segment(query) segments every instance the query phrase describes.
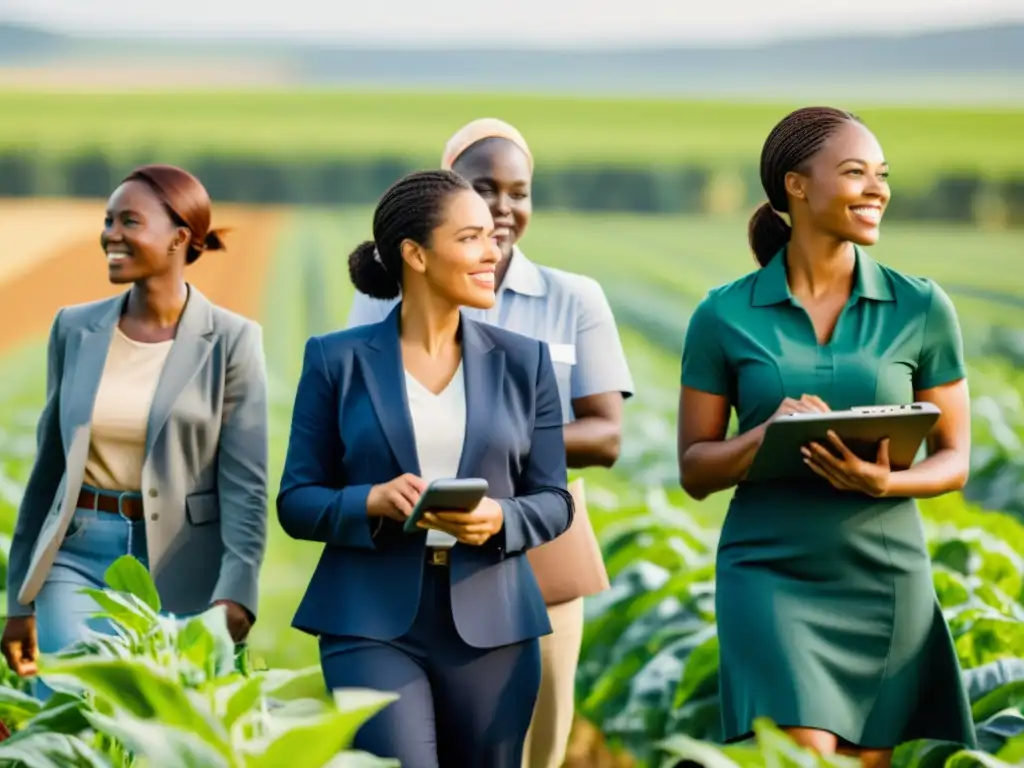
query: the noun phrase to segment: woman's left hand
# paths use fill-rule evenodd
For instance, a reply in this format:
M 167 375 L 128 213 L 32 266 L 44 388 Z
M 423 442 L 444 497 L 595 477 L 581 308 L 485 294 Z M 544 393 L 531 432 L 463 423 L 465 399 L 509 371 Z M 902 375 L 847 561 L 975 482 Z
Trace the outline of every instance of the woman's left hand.
M 503 528 L 503 514 L 501 506 L 494 499 L 484 498 L 475 509 L 469 512 L 458 511 L 425 513 L 424 520 L 417 524 L 422 528 L 431 528 L 448 533 L 462 543 L 474 546 L 481 546 Z
M 885 495 L 888 487 L 891 473 L 889 458 L 889 438 L 884 438 L 879 444 L 875 462 L 866 461 L 856 456 L 841 440 L 835 432 L 829 431 L 826 435 L 839 454 L 838 458 L 824 447 L 814 442 L 801 448 L 805 463 L 817 474 L 825 479 L 834 487 L 840 490 L 859 492 L 877 498 Z
M 229 600 L 221 600 L 214 603 L 216 605 L 224 605 L 226 612 L 226 616 L 228 628 L 233 640 L 237 644 L 245 641 L 251 629 L 253 621 L 247 610 L 237 603 Z

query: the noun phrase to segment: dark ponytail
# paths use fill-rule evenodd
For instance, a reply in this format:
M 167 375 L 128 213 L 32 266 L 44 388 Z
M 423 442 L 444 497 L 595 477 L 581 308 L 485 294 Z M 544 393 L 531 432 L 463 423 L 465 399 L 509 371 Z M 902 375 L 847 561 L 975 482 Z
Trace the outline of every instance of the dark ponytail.
M 791 226 L 772 208 L 771 204 L 766 202 L 759 206 L 751 217 L 748 226 L 748 240 L 757 262 L 762 267 L 766 266 L 771 260 L 789 241 L 791 234 Z
M 759 207 L 751 217 L 748 227 L 748 240 L 758 264 L 763 267 L 788 243 L 791 235 L 791 226 L 778 214 L 789 213 L 789 203 L 785 185 L 786 174 L 794 171 L 803 172 L 806 168 L 806 163 L 843 124 L 849 122 L 861 122 L 859 118 L 851 113 L 830 107 L 808 107 L 791 112 L 773 128 L 763 146 L 760 161 L 760 179 L 769 202 Z
M 197 241 L 193 238 L 188 247 L 186 255 L 186 264 L 193 264 L 202 254 L 208 251 L 222 251 L 227 249 L 223 239 L 223 235 L 227 230 L 221 229 L 219 230 L 210 230 L 201 241 Z
M 373 219 L 373 240 L 361 243 L 349 256 L 349 270 L 351 280 L 356 289 L 370 297 L 384 300 L 396 298 L 401 293 L 403 268 L 402 243 L 407 240 L 429 247 L 433 232 L 443 221 L 444 209 L 449 197 L 458 192 L 472 190 L 472 186 L 462 177 L 452 171 L 439 170 L 416 172 L 405 176 L 390 187 L 378 202 Z
M 348 262 L 351 282 L 358 291 L 373 298 L 385 300 L 396 298 L 401 290 L 400 276 L 391 276 L 376 255 L 377 249 L 374 241 L 364 241 L 350 254 Z

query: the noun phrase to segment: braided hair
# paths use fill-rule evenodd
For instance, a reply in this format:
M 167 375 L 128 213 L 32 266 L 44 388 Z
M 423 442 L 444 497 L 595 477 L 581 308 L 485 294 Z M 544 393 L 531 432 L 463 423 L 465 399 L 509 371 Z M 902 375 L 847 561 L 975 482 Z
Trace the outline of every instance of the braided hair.
M 393 184 L 382 196 L 375 210 L 372 224 L 373 240 L 361 243 L 349 256 L 349 269 L 351 280 L 356 289 L 368 296 L 379 299 L 393 299 L 401 293 L 403 264 L 401 249 L 403 241 L 408 240 L 429 247 L 433 232 L 442 222 L 444 206 L 450 196 L 461 191 L 472 190 L 470 183 L 454 172 L 446 170 L 432 170 L 411 173 Z
M 786 245 L 791 235 L 791 227 L 778 213 L 789 213 L 789 205 L 785 185 L 786 174 L 792 171 L 802 172 L 806 170 L 806 163 L 845 122 L 861 122 L 857 116 L 849 112 L 829 107 L 807 107 L 795 111 L 786 116 L 772 129 L 763 146 L 760 161 L 760 179 L 768 200 L 755 211 L 748 224 L 748 241 L 757 261 L 762 268 Z

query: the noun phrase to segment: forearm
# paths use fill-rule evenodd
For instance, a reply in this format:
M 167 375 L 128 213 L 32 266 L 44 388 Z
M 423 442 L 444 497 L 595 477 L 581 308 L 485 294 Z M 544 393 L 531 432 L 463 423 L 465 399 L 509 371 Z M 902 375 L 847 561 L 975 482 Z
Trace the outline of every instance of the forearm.
M 944 449 L 933 454 L 917 464 L 906 470 L 895 471 L 890 474 L 884 497 L 929 498 L 960 490 L 965 486 L 969 473 L 969 459 L 964 452 L 951 449 Z
M 503 527 L 500 539 L 502 548 L 509 553 L 520 552 L 540 546 L 555 539 L 567 530 L 571 524 L 574 512 L 572 496 L 567 490 L 551 487 L 527 495 L 497 500 L 502 509 Z
M 341 546 L 376 549 L 371 536 L 372 526 L 366 507 L 371 485 L 355 485 L 340 490 L 316 486 L 306 486 L 290 488 L 282 491 L 277 500 L 278 517 L 284 531 L 293 538 Z
M 246 610 L 250 615 L 251 620 L 255 620 L 258 611 L 259 573 L 262 562 L 262 556 L 254 560 L 228 551 L 222 558 L 219 577 L 211 597 L 211 604 L 223 601 L 229 601 L 237 604 Z
M 24 582 L 37 541 L 48 511 L 55 500 L 55 495 L 65 469 L 63 454 L 59 445 L 59 437 L 54 436 L 42 443 L 21 501 L 11 541 L 8 562 L 6 586 L 8 616 L 30 615 L 35 611 L 33 606 L 22 606 L 18 601 L 18 595 Z
M 712 494 L 735 486 L 745 477 L 763 440 L 764 428 L 758 427 L 729 440 L 697 442 L 688 447 L 679 459 L 681 486 L 694 499 L 701 500 Z
M 9 550 L 6 584 L 8 615 L 31 615 L 35 609 L 31 606 L 23 606 L 18 603 L 18 596 L 30 566 L 32 556 L 50 504 L 53 496 L 45 501 L 43 496 L 37 492 L 26 492 L 21 503 Z
M 576 469 L 596 466 L 611 467 L 618 459 L 621 441 L 621 432 L 619 424 L 613 420 L 595 416 L 580 418 L 563 426 L 563 437 L 566 451 L 567 467 Z
M 212 601 L 229 600 L 243 606 L 253 618 L 257 615 L 259 575 L 266 551 L 267 536 L 266 512 L 265 502 L 262 507 L 252 507 L 233 510 L 222 505 L 222 536 L 224 551 L 222 556 L 219 577 L 212 596 Z

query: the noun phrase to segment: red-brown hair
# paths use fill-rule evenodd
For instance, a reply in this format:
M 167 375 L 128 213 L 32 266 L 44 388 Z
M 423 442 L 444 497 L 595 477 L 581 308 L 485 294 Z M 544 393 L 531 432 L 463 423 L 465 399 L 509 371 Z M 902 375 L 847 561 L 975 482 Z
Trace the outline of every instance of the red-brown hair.
M 211 217 L 211 202 L 207 190 L 197 178 L 183 169 L 171 165 L 151 164 L 135 168 L 122 182 L 140 181 L 146 184 L 156 195 L 175 224 L 190 229 L 191 237 L 186 256 L 186 263 L 193 264 L 205 250 L 226 250 L 222 236 L 226 230 L 220 229 L 210 229 Z

